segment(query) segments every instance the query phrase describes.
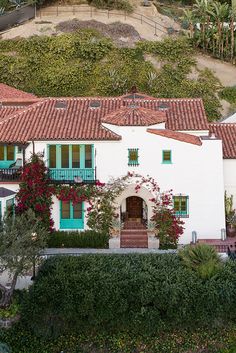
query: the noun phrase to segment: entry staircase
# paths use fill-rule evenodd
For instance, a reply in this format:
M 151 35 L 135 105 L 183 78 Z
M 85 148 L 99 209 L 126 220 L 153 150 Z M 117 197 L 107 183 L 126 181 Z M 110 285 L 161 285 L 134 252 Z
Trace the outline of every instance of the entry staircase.
M 145 227 L 141 222 L 141 220 L 137 219 L 130 219 L 126 221 L 125 221 L 123 229 L 121 231 L 120 242 L 120 247 L 123 248 L 148 248 L 148 236 L 147 231 Z

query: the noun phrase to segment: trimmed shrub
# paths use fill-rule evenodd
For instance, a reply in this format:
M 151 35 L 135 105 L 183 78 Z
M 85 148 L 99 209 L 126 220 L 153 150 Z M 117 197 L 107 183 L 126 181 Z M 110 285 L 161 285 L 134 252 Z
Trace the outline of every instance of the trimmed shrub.
M 51 234 L 48 241 L 48 247 L 53 248 L 59 248 L 63 247 L 68 248 L 108 248 L 109 235 L 104 234 L 89 230 L 79 232 L 79 231 L 64 232 L 66 231 L 56 231 Z
M 151 254 L 145 255 L 132 254 L 128 255 L 85 255 L 78 257 L 55 257 L 46 261 L 40 269 L 34 285 L 29 289 L 29 294 L 23 305 L 22 318 L 24 323 L 33 330 L 36 335 L 47 337 L 51 337 L 70 332 L 108 332 L 124 331 L 136 334 L 145 333 L 155 333 L 159 330 L 178 328 L 189 329 L 197 326 L 218 325 L 226 320 L 236 318 L 235 296 L 236 292 L 236 263 L 230 261 L 224 265 L 218 275 L 204 281 L 193 272 L 188 270 L 182 263 L 179 256 L 170 254 L 158 255 Z

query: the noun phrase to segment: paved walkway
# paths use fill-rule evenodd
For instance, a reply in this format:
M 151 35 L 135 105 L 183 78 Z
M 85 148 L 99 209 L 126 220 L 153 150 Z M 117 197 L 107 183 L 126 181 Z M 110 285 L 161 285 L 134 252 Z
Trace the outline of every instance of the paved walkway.
M 176 253 L 176 250 L 165 250 L 141 248 L 132 248 L 110 249 L 106 249 L 76 248 L 48 248 L 43 251 L 42 255 L 47 257 L 57 255 L 72 255 L 77 256 L 85 254 L 128 254 L 132 253 L 143 254 L 150 254 L 150 253 L 154 254 L 175 253 Z

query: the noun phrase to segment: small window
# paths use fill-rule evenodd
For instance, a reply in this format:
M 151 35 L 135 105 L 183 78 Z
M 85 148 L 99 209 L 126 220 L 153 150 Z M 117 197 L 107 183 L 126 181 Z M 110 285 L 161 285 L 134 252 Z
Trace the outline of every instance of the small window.
M 131 166 L 138 166 L 139 164 L 138 158 L 139 159 L 138 153 L 138 149 L 128 149 L 128 165 Z
M 7 148 L 7 160 L 14 161 L 15 153 L 15 147 L 11 145 L 8 145 Z
M 163 150 L 162 153 L 162 163 L 165 164 L 171 164 L 172 162 L 172 155 L 171 150 Z
M 80 168 L 80 145 L 72 145 L 72 168 Z
M 17 149 L 17 153 L 19 153 L 19 154 L 23 152 L 22 147 L 18 146 Z
M 50 145 L 49 148 L 49 168 L 56 168 L 56 145 Z
M 175 214 L 177 216 L 184 217 L 188 217 L 189 213 L 189 198 L 188 196 L 184 196 L 180 195 L 178 196 L 174 196 L 173 199 Z

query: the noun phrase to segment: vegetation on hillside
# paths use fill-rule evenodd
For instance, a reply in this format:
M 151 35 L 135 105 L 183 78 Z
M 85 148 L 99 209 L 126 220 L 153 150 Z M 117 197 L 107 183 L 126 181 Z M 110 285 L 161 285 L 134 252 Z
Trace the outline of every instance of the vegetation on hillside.
M 230 5 L 225 2 L 221 3 L 213 0 L 196 0 L 196 2 L 193 6 L 193 10 L 184 10 L 185 18 L 187 22 L 190 33 L 190 37 L 194 40 L 195 45 L 203 49 L 204 51 L 209 52 L 216 57 L 225 60 L 229 60 L 234 64 L 236 60 L 236 35 L 235 26 L 236 16 Z
M 220 86 L 219 82 L 209 70 L 200 71 L 197 78 L 191 79 L 191 73 L 196 65 L 193 56 L 194 52 L 188 40 L 184 38 L 168 38 L 160 42 L 154 42 L 142 41 L 136 44 L 136 48 L 117 48 L 111 40 L 106 38 L 94 31 L 84 30 L 71 34 L 65 34 L 55 37 L 32 37 L 28 39 L 8 40 L 0 41 L 0 73 L 1 81 L 40 96 L 117 96 L 129 91 L 132 86 L 136 85 L 139 91 L 158 97 L 188 97 L 192 98 L 199 97 L 203 98 L 209 121 L 219 118 L 220 103 L 216 93 Z M 152 55 L 156 60 L 160 68 L 155 68 L 151 62 L 144 59 L 147 54 Z

